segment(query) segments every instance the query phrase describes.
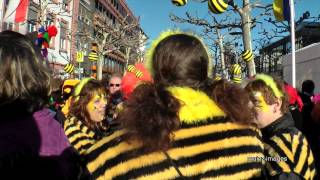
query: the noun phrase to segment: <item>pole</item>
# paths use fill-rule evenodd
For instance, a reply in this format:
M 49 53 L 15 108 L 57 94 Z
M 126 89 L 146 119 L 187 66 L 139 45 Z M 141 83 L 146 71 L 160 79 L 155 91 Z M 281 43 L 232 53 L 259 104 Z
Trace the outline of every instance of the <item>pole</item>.
M 295 89 L 296 85 L 296 67 L 295 50 L 295 23 L 294 18 L 295 14 L 294 5 L 294 0 L 290 0 L 290 19 L 291 35 L 291 41 L 292 53 L 291 51 L 292 57 L 292 85 Z
M 5 2 L 1 0 L 0 3 L 0 31 L 2 31 L 3 20 L 4 16 L 3 18 L 4 14 L 4 4 Z
M 81 66 L 79 61 L 79 69 L 78 70 L 79 80 L 81 80 L 81 68 L 80 70 Z

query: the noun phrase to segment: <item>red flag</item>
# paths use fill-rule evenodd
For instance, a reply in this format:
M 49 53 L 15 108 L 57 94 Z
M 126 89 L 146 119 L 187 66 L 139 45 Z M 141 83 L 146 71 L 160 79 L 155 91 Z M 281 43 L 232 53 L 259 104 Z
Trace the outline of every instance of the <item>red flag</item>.
M 8 22 L 15 23 L 23 22 L 26 20 L 28 5 L 29 7 L 29 0 L 10 0 L 4 17 L 4 22 Z

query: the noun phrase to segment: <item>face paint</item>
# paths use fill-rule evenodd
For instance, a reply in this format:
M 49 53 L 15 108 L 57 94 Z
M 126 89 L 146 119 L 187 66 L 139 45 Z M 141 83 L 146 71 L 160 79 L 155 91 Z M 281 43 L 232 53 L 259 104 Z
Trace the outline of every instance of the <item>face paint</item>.
M 105 107 L 107 103 L 106 97 L 105 95 L 101 95 L 95 94 L 94 96 L 89 102 L 87 106 L 88 111 L 92 120 L 98 122 L 103 120 L 104 119 L 105 111 Z
M 256 99 L 257 101 L 258 99 L 258 108 L 262 110 L 263 112 L 267 112 L 269 111 L 269 107 L 265 101 L 265 100 L 261 92 L 254 92 L 254 96 Z

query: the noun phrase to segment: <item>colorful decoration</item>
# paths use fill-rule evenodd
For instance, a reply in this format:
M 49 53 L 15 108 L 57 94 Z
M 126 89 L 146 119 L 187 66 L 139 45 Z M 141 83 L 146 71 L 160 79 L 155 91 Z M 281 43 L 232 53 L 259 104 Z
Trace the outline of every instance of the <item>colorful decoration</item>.
M 153 81 L 151 76 L 142 63 L 138 63 L 138 64 L 128 66 L 127 71 L 122 79 L 121 86 L 121 90 L 123 93 L 125 99 L 128 99 L 131 93 L 132 93 L 136 86 L 137 86 L 141 83 L 146 82 L 151 82 Z
M 228 4 L 223 1 L 225 0 L 208 0 L 208 6 L 210 11 L 215 14 L 220 14 L 226 11 L 228 7 Z
M 188 0 L 171 0 L 172 3 L 177 6 L 182 6 L 186 5 L 187 1 Z
M 98 59 L 98 54 L 95 52 L 93 51 L 89 53 L 88 58 L 90 61 L 97 61 Z
M 275 18 L 278 21 L 283 21 L 285 20 L 289 22 L 290 20 L 290 9 L 289 0 L 274 0 L 273 3 L 273 10 Z
M 241 83 L 242 79 L 242 75 L 241 66 L 238 64 L 233 64 L 231 67 L 231 80 L 236 83 Z
M 74 65 L 70 63 L 69 63 L 65 65 L 64 70 L 65 72 L 71 74 L 74 70 Z
M 127 69 L 127 71 L 135 74 L 137 78 L 141 78 L 143 75 L 143 73 L 138 69 L 136 69 L 134 65 L 129 65 Z
M 242 73 L 241 68 L 242 67 L 238 64 L 233 64 L 231 67 L 231 73 L 233 74 L 237 74 L 237 75 Z
M 48 54 L 47 48 L 49 48 L 51 38 L 56 36 L 58 32 L 57 28 L 53 25 L 51 25 L 46 28 L 42 26 L 42 27 L 39 28 L 38 32 L 38 36 L 36 41 L 36 45 L 41 48 L 42 57 L 47 58 Z
M 231 80 L 235 83 L 241 83 L 242 79 L 240 74 L 240 76 L 234 75 L 236 76 L 233 76 Z
M 242 57 L 244 61 L 248 62 L 252 60 L 253 60 L 254 57 L 253 54 L 252 50 L 246 50 L 242 53 Z

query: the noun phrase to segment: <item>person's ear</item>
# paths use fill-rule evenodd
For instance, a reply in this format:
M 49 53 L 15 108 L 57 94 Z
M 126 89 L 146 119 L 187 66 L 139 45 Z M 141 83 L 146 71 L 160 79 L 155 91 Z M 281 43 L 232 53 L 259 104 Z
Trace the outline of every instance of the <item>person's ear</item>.
M 272 109 L 273 113 L 275 113 L 281 111 L 282 101 L 282 100 L 278 98 L 274 104 L 273 105 Z

